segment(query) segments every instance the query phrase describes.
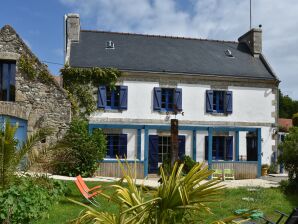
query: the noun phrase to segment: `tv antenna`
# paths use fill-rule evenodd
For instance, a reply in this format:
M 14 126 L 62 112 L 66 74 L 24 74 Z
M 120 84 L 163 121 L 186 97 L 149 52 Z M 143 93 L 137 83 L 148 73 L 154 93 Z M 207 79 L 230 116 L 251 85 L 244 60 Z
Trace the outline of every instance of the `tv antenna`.
M 250 0 L 250 31 L 252 28 L 252 0 Z

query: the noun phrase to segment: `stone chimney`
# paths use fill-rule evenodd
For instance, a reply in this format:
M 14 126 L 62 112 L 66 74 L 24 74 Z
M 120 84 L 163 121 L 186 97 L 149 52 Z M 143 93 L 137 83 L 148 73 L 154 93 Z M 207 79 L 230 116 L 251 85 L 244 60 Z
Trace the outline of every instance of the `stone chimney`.
M 260 28 L 254 28 L 252 29 L 240 37 L 238 39 L 239 43 L 245 43 L 249 48 L 251 52 L 254 57 L 259 57 L 262 52 L 262 29 Z
M 69 58 L 70 46 L 71 42 L 79 42 L 80 36 L 80 19 L 79 14 L 71 13 L 70 13 L 64 16 L 64 22 L 65 48 L 65 63 L 67 63 L 69 62 Z

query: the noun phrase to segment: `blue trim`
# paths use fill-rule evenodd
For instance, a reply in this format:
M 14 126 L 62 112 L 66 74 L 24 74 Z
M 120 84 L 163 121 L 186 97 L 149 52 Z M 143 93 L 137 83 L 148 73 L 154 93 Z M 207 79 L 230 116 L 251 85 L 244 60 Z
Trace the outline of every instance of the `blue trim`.
M 239 131 L 236 131 L 235 142 L 235 161 L 239 161 Z
M 170 130 L 170 125 L 153 125 L 133 124 L 91 124 L 93 123 L 89 124 L 89 131 L 91 128 L 91 130 L 95 128 L 106 128 L 125 129 L 146 129 L 144 128 L 151 129 L 166 130 Z M 214 126 L 216 127 L 211 127 L 216 131 L 257 131 L 258 128 L 235 127 L 221 126 Z M 207 126 L 193 126 L 181 125 L 177 128 L 180 130 L 187 130 L 194 131 L 192 130 L 202 131 L 206 131 L 210 128 Z
M 137 159 L 140 160 L 141 160 L 141 137 L 142 129 L 138 129 L 137 132 Z
M 259 162 L 257 161 L 220 161 L 212 160 L 212 163 L 245 163 L 252 164 L 256 164 Z
M 196 132 L 197 134 L 196 130 L 193 130 L 192 141 L 193 139 L 192 145 L 193 143 L 193 160 L 197 161 L 196 160 Z
M 145 136 L 144 149 L 144 177 L 148 176 L 148 158 L 149 154 L 148 156 L 149 148 L 149 137 L 148 130 L 149 129 L 145 128 L 145 134 L 144 132 Z
M 209 128 L 208 131 L 208 165 L 209 169 L 212 169 L 212 155 L 213 139 L 213 128 Z
M 101 160 L 98 162 L 103 163 L 118 163 L 118 160 L 116 159 L 103 159 L 105 160 Z M 140 160 L 130 160 L 120 159 L 120 162 L 126 163 L 124 162 L 132 163 L 136 162 L 137 163 L 144 163 L 144 161 Z
M 262 161 L 261 162 L 262 158 L 262 141 L 261 128 L 259 128 L 257 129 L 258 141 L 258 172 L 257 176 L 258 178 L 261 177 L 261 173 Z

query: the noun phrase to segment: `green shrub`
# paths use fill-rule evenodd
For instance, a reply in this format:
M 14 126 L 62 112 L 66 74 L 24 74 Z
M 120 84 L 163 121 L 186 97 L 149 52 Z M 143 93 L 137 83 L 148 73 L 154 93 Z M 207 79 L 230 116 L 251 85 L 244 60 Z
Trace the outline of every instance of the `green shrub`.
M 298 127 L 294 127 L 290 129 L 289 134 L 285 136 L 285 141 L 280 144 L 279 146 L 283 151 L 283 153 L 279 156 L 278 161 L 279 159 L 279 163 L 284 163 L 285 167 L 285 168 L 288 172 L 290 185 L 293 186 L 298 186 Z
M 298 113 L 295 113 L 292 118 L 293 125 L 296 127 L 298 127 Z
M 278 168 L 276 163 L 272 163 L 269 167 L 268 172 L 270 174 L 277 174 L 277 170 Z
M 183 170 L 186 174 L 197 164 L 195 160 L 194 160 L 189 156 L 186 155 L 184 156 L 182 161 L 183 161 L 185 165 L 184 164 Z
M 55 174 L 71 176 L 75 176 L 80 175 L 84 177 L 92 176 L 98 167 L 98 161 L 103 159 L 106 154 L 106 138 L 102 131 L 98 129 L 94 129 L 93 133 L 89 133 L 88 128 L 88 122 L 84 120 L 80 119 L 74 119 L 71 123 L 69 131 L 66 134 L 62 141 L 58 143 L 54 152 L 53 171 Z
M 51 205 L 55 202 L 59 200 L 63 195 L 66 190 L 66 186 L 63 182 L 51 180 L 45 177 L 24 177 L 16 179 L 16 184 L 11 186 L 10 188 L 6 190 L 0 191 L 0 223 L 29 223 L 40 218 L 48 215 L 48 210 Z
M 294 194 L 292 193 L 297 194 L 298 192 L 298 184 L 292 181 L 286 180 L 282 180 L 280 183 L 280 187 L 283 192 L 289 194 Z

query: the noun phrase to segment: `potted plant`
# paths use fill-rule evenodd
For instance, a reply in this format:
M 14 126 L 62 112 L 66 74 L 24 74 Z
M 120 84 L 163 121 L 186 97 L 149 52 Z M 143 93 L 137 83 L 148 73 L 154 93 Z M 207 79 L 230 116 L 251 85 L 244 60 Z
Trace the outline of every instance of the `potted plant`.
M 267 172 L 269 168 L 269 165 L 267 164 L 262 164 L 262 174 L 261 172 L 262 176 L 266 176 L 268 173 Z

